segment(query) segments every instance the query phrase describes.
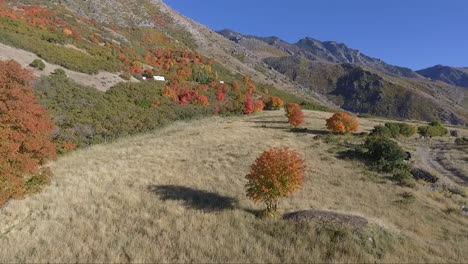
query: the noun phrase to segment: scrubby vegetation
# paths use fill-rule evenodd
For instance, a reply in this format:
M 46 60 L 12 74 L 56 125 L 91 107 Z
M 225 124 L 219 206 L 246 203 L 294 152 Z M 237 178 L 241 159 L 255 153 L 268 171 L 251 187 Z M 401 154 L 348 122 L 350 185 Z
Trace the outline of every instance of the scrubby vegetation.
M 455 144 L 460 145 L 468 145 L 468 137 L 462 137 L 455 139 Z
M 246 185 L 247 192 L 247 196 L 256 202 L 264 202 L 267 207 L 267 212 L 271 213 L 277 210 L 279 199 L 287 196 L 295 192 L 303 185 L 305 168 L 304 161 L 295 151 L 291 151 L 286 148 L 273 148 L 268 151 L 263 152 L 251 167 L 251 171 L 245 178 L 249 181 Z
M 427 126 L 423 126 L 418 128 L 418 132 L 421 136 L 428 137 L 434 137 L 443 136 L 447 134 L 448 134 L 448 130 L 445 127 L 442 122 L 438 121 L 433 121 Z
M 35 59 L 30 65 L 32 67 L 42 71 L 43 70 L 44 70 L 46 66 L 44 62 L 43 61 L 39 59 Z
M 24 194 L 26 189 L 25 184 L 25 176 L 35 174 L 39 172 L 39 166 L 43 165 L 47 160 L 55 157 L 55 145 L 51 142 L 54 129 L 54 124 L 42 106 L 37 101 L 33 93 L 30 83 L 33 78 L 30 72 L 22 68 L 14 61 L 0 62 L 0 151 L 1 155 L 0 162 L 0 208 L 8 199 L 20 197 Z
M 380 125 L 375 127 L 371 133 L 374 135 L 379 135 L 385 137 L 397 138 L 401 136 L 406 137 L 410 137 L 416 134 L 416 127 L 405 123 L 399 123 L 389 122 L 382 126 Z

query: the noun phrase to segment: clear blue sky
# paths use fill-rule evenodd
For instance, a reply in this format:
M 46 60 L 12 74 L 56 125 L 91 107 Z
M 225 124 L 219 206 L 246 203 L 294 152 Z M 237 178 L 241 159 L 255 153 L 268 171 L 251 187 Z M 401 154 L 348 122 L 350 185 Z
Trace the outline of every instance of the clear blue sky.
M 228 28 L 241 33 L 262 36 L 277 36 L 289 42 L 295 42 L 307 35 L 320 40 L 333 40 L 347 44 L 349 47 L 357 49 L 368 55 L 382 59 L 388 63 L 404 66 L 414 69 L 420 69 L 438 64 L 468 67 L 468 0 L 313 0 L 164 0 L 167 4 L 183 14 L 215 30 Z

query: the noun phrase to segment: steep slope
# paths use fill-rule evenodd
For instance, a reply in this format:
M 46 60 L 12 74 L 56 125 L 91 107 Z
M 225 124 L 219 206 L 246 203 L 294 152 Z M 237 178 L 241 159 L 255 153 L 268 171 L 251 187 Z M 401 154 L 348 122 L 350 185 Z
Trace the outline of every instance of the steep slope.
M 433 80 L 438 80 L 449 84 L 458 86 L 468 88 L 468 68 L 454 67 L 445 66 L 441 65 L 437 65 L 432 67 L 423 69 L 416 72 L 425 77 L 429 78 Z
M 161 0 L 140 0 L 136 1 L 116 0 L 95 1 L 73 0 L 66 0 L 67 5 L 75 10 L 104 24 L 115 23 L 123 27 L 155 27 L 162 31 L 176 41 L 186 44 L 189 48 L 194 49 L 205 56 L 214 58 L 234 74 L 250 75 L 254 81 L 269 84 L 296 95 L 300 94 L 310 100 L 324 104 L 330 107 L 334 107 L 327 99 L 319 94 L 313 93 L 304 94 L 298 89 L 298 85 L 292 82 L 287 78 L 269 67 L 262 61 L 263 57 L 251 52 L 245 48 L 224 38 L 210 29 L 175 11 Z

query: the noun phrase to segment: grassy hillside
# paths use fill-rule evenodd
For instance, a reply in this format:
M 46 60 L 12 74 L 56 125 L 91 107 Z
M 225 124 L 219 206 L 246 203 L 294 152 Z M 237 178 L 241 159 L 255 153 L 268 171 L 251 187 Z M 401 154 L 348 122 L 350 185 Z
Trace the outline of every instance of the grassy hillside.
M 151 133 L 77 151 L 62 157 L 50 165 L 55 175 L 52 184 L 41 193 L 19 201 L 13 201 L 0 211 L 0 257 L 7 262 L 290 262 L 464 262 L 467 251 L 468 220 L 458 210 L 461 197 L 446 191 L 434 191 L 430 185 L 419 183 L 415 189 L 402 187 L 389 180 L 387 175 L 368 171 L 361 162 L 351 159 L 344 159 L 338 154 L 362 139 L 357 136 L 344 137 L 329 135 L 325 132 L 324 121 L 330 114 L 318 112 L 306 112 L 306 125 L 312 133 L 291 133 L 282 112 L 269 112 L 264 114 L 243 118 L 212 118 L 195 122 L 179 123 Z M 261 151 L 273 146 L 286 146 L 297 149 L 306 162 L 307 168 L 304 188 L 298 193 L 280 203 L 281 212 L 309 209 L 329 210 L 365 217 L 370 223 L 368 227 L 360 229 L 327 221 L 294 222 L 277 219 L 262 219 L 255 216 L 264 206 L 254 204 L 246 198 L 244 187 L 249 167 Z M 360 122 L 363 131 L 368 131 L 377 123 L 363 118 Z M 322 139 L 313 139 L 317 134 Z

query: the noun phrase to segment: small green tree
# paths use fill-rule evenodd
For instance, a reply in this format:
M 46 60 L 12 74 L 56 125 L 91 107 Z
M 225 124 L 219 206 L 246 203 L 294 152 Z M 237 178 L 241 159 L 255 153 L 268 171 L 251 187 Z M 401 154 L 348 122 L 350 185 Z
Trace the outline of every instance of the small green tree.
M 367 151 L 365 154 L 372 164 L 376 166 L 380 169 L 384 171 L 392 171 L 398 168 L 404 167 L 403 161 L 407 155 L 405 151 L 394 141 L 388 138 L 379 136 L 371 136 L 364 142 L 364 147 Z
M 44 62 L 43 61 L 39 59 L 35 59 L 30 65 L 32 67 L 42 71 L 43 70 L 44 70 L 46 66 Z

